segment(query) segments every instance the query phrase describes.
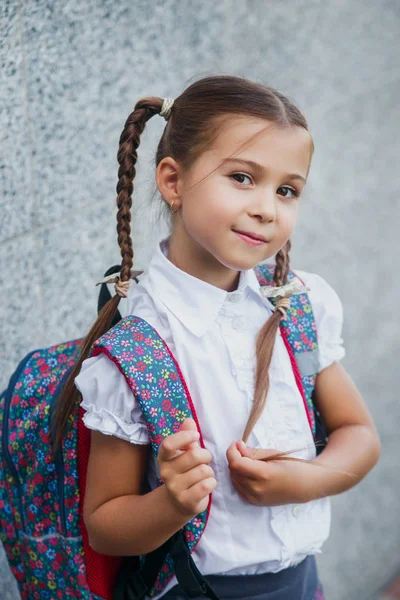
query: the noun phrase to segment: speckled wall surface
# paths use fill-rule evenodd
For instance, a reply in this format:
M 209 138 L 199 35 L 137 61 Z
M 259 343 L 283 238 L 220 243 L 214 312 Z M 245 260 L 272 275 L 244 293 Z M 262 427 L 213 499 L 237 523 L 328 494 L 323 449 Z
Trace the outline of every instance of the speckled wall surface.
M 119 261 L 114 229 L 118 139 L 127 116 L 141 95 L 175 96 L 194 78 L 215 73 L 239 74 L 274 86 L 295 100 L 307 116 L 315 142 L 316 152 L 294 239 L 293 265 L 323 275 L 338 292 L 344 304 L 347 356 L 344 363 L 367 400 L 382 437 L 384 451 L 379 466 L 357 488 L 333 500 L 332 534 L 319 561 L 329 600 L 363 600 L 376 597 L 376 590 L 400 565 L 400 485 L 398 468 L 400 413 L 398 391 L 399 328 L 395 301 L 400 293 L 398 271 L 400 196 L 396 149 L 400 111 L 399 96 L 400 4 L 395 0 L 370 1 L 354 0 L 286 0 L 279 2 L 258 0 L 188 1 L 110 0 L 2 0 L 0 7 L 0 265 L 0 387 L 4 387 L 15 365 L 29 349 L 82 335 L 93 320 L 97 290 L 93 285 L 106 267 Z M 153 199 L 152 156 L 163 122 L 153 118 L 140 146 L 134 225 L 137 267 L 145 267 L 155 243 L 165 229 L 157 219 L 157 198 Z M 9 600 L 17 598 L 4 560 L 0 555 L 0 599 Z

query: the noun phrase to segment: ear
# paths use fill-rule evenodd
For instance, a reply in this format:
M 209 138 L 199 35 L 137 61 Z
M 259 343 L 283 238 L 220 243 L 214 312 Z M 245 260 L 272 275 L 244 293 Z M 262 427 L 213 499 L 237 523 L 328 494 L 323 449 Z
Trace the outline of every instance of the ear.
M 180 167 L 176 160 L 171 157 L 166 157 L 162 159 L 157 167 L 156 174 L 156 182 L 161 195 L 170 206 L 174 203 L 175 210 L 180 207 L 181 203 L 182 180 Z

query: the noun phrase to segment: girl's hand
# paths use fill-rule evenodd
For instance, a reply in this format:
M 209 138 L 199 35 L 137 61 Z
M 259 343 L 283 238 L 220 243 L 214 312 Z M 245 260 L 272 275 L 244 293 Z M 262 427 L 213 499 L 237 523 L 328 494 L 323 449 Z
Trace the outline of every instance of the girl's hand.
M 159 471 L 170 498 L 177 509 L 190 520 L 193 517 L 206 509 L 209 501 L 209 495 L 215 488 L 217 483 L 214 477 L 214 472 L 209 464 L 213 457 L 208 450 L 201 448 L 198 442 L 200 436 L 195 423 L 193 419 L 185 419 L 179 432 L 171 435 L 164 439 L 159 449 L 158 458 Z
M 250 503 L 261 506 L 271 506 L 295 503 L 302 503 L 312 499 L 312 481 L 314 465 L 287 460 L 272 460 L 266 463 L 261 459 L 279 452 L 275 450 L 254 449 L 248 447 L 241 441 L 231 443 L 227 451 L 228 464 L 232 481 L 238 492 Z

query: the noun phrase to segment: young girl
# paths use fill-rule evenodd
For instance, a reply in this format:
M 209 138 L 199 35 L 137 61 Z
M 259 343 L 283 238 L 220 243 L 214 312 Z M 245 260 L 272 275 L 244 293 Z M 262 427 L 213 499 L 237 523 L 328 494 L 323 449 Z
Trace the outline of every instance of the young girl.
M 361 396 L 339 362 L 344 355 L 341 337 L 342 307 L 334 290 L 319 275 L 296 271 L 307 288 L 317 327 L 319 345 L 315 399 L 329 435 L 328 444 L 318 457 L 302 399 L 279 325 L 290 303 L 284 300 L 275 307 L 263 294 L 253 268 L 261 262 L 276 257 L 274 283 L 280 287 L 288 282 L 290 241 L 313 153 L 313 143 L 302 113 L 286 98 L 274 90 L 237 77 L 208 77 L 193 84 L 175 100 L 152 97 L 140 100 L 127 120 L 120 139 L 118 185 L 118 239 L 123 260 L 115 294 L 90 333 L 78 365 L 63 392 L 63 414 L 56 415 L 61 427 L 74 401 L 71 386 L 73 379 L 83 398 L 84 424 L 92 430 L 84 512 L 91 547 L 99 553 L 118 556 L 143 555 L 155 550 L 209 505 L 212 493 L 212 505 L 205 530 L 191 556 L 220 599 L 307 600 L 323 598 L 314 560 L 330 532 L 330 496 L 347 490 L 363 478 L 378 460 L 380 449 L 377 433 Z M 142 318 L 155 328 L 176 359 L 191 394 L 202 437 L 194 420 L 186 418 L 180 431 L 167 436 L 160 445 L 157 461 L 151 457 L 148 428 L 138 403 L 123 374 L 106 354 L 86 358 L 94 341 L 108 330 L 121 296 L 128 296 L 128 313 Z M 127 293 L 133 265 L 133 250 L 130 235 L 130 213 L 137 148 L 147 121 L 158 113 L 168 120 L 156 152 L 156 181 L 162 198 L 171 211 L 171 235 L 158 245 L 146 274 Z M 174 576 L 157 597 L 179 599 L 188 598 Z M 304 460 L 263 460 L 279 452 L 289 452 L 286 457 Z M 143 495 L 143 480 L 151 489 Z M 157 488 L 157 474 L 165 483 Z

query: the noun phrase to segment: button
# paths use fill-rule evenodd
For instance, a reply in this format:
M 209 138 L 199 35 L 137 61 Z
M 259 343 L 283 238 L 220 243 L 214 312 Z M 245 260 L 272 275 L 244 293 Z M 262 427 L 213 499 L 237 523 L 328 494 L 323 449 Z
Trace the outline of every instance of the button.
M 299 516 L 301 509 L 301 505 L 297 505 L 292 508 L 292 513 L 295 518 L 297 518 Z
M 240 301 L 240 297 L 241 297 L 239 293 L 231 292 L 232 293 L 228 293 L 227 299 L 229 299 L 227 300 L 233 303 L 236 303 Z
M 243 329 L 244 325 L 244 322 L 242 318 L 240 317 L 235 317 L 232 321 L 232 327 L 236 330 L 238 330 Z

